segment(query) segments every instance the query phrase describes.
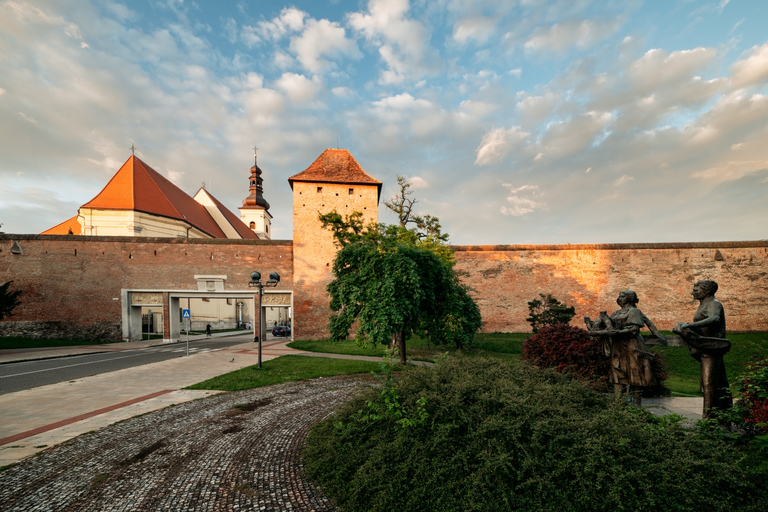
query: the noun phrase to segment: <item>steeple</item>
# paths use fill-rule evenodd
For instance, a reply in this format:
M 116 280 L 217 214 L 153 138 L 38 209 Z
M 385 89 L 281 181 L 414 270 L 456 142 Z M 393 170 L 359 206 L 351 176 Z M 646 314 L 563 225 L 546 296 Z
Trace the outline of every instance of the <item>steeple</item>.
M 263 196 L 263 187 L 262 170 L 258 167 L 257 158 L 256 147 L 254 147 L 254 166 L 250 168 L 249 187 L 250 195 L 244 200 L 242 206 L 239 208 L 241 220 L 261 239 L 271 239 L 271 221 L 272 217 L 268 210 L 270 206 Z
M 254 146 L 254 165 L 250 170 L 249 187 L 250 195 L 243 201 L 243 205 L 241 209 L 250 209 L 254 208 L 268 210 L 270 206 L 268 202 L 263 197 L 263 186 L 262 171 L 258 166 L 256 149 Z

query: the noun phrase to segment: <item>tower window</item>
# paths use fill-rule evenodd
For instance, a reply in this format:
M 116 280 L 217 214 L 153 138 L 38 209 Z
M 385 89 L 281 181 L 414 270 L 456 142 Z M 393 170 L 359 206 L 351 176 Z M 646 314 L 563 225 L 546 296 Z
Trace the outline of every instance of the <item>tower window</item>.
M 355 194 L 354 193 L 354 189 L 353 188 L 349 188 L 348 190 L 348 194 L 351 195 Z
M 317 193 L 321 193 L 322 191 L 322 187 L 317 187 Z
M 256 225 L 255 222 L 251 221 L 249 225 L 249 228 L 253 230 L 256 229 Z

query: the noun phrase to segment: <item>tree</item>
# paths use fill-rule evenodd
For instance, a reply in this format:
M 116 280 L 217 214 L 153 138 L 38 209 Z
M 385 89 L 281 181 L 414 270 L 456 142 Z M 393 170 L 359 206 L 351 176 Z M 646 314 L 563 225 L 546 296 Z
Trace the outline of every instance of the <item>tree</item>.
M 529 302 L 528 301 L 529 317 L 525 320 L 530 323 L 532 327 L 532 331 L 535 335 L 543 325 L 552 325 L 560 323 L 568 324 L 575 315 L 575 308 L 566 306 L 550 294 L 540 294 L 541 300 L 535 299 Z
M 10 284 L 14 281 L 10 281 L 0 286 L 0 320 L 10 315 L 13 309 L 22 303 L 17 299 L 22 292 L 18 290 L 11 292 L 8 291 Z
M 479 310 L 450 266 L 428 249 L 412 244 L 407 244 L 391 237 L 381 237 L 377 239 L 363 239 L 348 244 L 341 248 L 336 257 L 333 268 L 334 280 L 327 286 L 331 297 L 331 310 L 337 313 L 330 318 L 329 325 L 332 340 L 345 340 L 354 322 L 358 321 L 357 338 L 359 343 L 385 344 L 390 343 L 398 348 L 401 362 L 406 362 L 406 340 L 414 334 L 424 335 L 437 344 L 452 343 L 458 347 L 468 344 L 481 323 Z
M 388 343 L 399 350 L 401 362 L 406 362 L 406 341 L 414 334 L 423 335 L 436 344 L 453 344 L 460 347 L 470 343 L 481 322 L 479 309 L 453 270 L 453 253 L 445 244 L 449 235 L 443 234 L 437 217 L 413 215 L 413 206 L 416 202 L 408 190 L 410 185 L 405 178 L 399 176 L 400 194 L 384 204 L 397 213 L 400 225 L 370 224 L 365 226 L 359 211 L 343 217 L 335 211 L 319 216 L 323 227 L 332 231 L 335 241 L 340 247 L 333 265 L 334 281 L 328 285 L 332 311 L 336 312 L 328 322 L 333 340 L 345 340 L 354 322 L 358 322 L 357 338 L 359 343 Z

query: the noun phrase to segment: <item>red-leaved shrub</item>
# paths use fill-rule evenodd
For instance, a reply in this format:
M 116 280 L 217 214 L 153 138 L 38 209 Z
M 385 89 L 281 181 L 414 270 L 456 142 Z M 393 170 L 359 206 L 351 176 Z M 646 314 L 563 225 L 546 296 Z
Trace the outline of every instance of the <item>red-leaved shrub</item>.
M 537 333 L 523 342 L 522 358 L 537 366 L 545 368 L 555 368 L 558 372 L 572 374 L 579 380 L 588 384 L 597 390 L 607 390 L 610 359 L 603 354 L 601 342 L 591 339 L 586 330 L 563 323 L 542 326 Z M 669 390 L 663 383 L 668 377 L 664 370 L 665 366 L 660 354 L 654 351 L 654 358 L 652 362 L 652 368 L 659 384 L 643 390 L 644 397 L 669 395 Z
M 555 368 L 559 373 L 568 372 L 580 380 L 589 384 L 596 389 L 606 389 L 609 370 L 609 359 L 603 355 L 600 343 L 591 339 L 586 330 L 563 323 L 554 324 L 541 326 L 537 333 L 524 341 L 522 351 L 522 358 L 537 366 L 545 368 Z

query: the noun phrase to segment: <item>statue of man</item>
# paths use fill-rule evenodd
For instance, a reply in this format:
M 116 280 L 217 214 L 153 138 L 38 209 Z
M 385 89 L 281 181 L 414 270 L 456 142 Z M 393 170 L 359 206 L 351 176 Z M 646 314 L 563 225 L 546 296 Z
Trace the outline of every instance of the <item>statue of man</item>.
M 732 404 L 723 356 L 730 348 L 731 342 L 725 338 L 726 326 L 724 309 L 722 305 L 714 296 L 718 288 L 717 282 L 710 280 L 702 280 L 694 284 L 692 296 L 701 303 L 696 312 L 692 323 L 681 322 L 676 325 L 673 331 L 678 334 L 688 346 L 693 357 L 701 362 L 701 380 L 704 397 L 703 418 L 711 418 L 713 410 L 724 410 L 730 408 Z

